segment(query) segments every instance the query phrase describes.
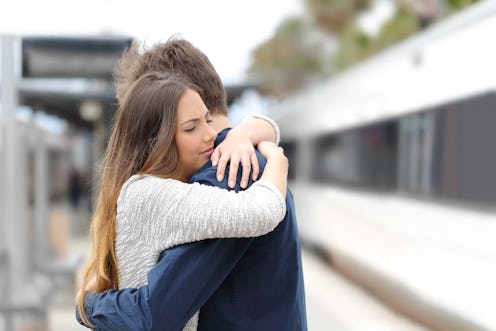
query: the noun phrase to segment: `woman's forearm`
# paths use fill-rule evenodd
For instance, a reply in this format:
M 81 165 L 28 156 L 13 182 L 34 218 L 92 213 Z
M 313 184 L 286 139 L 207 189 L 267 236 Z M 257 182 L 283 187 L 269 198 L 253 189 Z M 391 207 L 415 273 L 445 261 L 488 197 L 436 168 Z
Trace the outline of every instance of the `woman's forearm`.
M 258 144 L 263 141 L 269 141 L 273 142 L 277 145 L 279 142 L 279 127 L 274 121 L 267 117 L 262 115 L 253 115 L 248 117 L 231 131 L 233 133 L 243 134 L 247 136 L 255 147 Z
M 287 157 L 284 154 L 282 149 L 278 147 L 267 147 L 266 142 L 263 142 L 257 146 L 259 150 L 267 160 L 265 168 L 262 174 L 261 179 L 265 180 L 270 182 L 277 187 L 284 197 L 286 196 L 287 182 L 288 168 L 289 166 Z
M 278 145 L 280 135 L 278 126 L 274 121 L 267 117 L 262 115 L 251 115 L 244 120 L 241 124 L 229 131 L 226 138 L 214 151 L 211 157 L 212 164 L 217 167 L 217 177 L 220 182 L 223 179 L 226 166 L 230 161 L 230 168 L 228 184 L 231 189 L 235 187 L 239 164 L 241 163 L 243 171 L 240 184 L 241 188 L 246 188 L 251 171 L 253 180 L 258 179 L 259 169 L 258 161 L 253 147 L 264 141 L 266 142 L 270 141 Z

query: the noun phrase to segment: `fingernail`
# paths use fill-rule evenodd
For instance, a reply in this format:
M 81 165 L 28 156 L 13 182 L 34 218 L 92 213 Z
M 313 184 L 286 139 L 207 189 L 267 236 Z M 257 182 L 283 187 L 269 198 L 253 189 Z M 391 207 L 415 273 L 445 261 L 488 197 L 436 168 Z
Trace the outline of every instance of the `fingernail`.
M 246 181 L 243 180 L 241 183 L 241 187 L 244 188 L 246 188 L 247 184 Z
M 223 177 L 223 175 L 217 174 L 217 179 L 219 182 L 222 181 Z
M 214 166 L 214 168 L 217 164 L 217 160 L 212 160 L 212 166 Z
M 231 180 L 230 182 L 229 180 L 229 186 L 232 188 L 234 188 L 235 184 L 235 182 Z

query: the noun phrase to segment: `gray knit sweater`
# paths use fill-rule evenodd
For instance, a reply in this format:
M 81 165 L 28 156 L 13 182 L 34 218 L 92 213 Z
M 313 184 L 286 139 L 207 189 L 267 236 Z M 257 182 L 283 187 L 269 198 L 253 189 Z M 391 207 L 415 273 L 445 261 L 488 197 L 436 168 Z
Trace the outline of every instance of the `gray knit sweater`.
M 163 179 L 148 175 L 133 175 L 122 187 L 117 204 L 117 218 L 115 246 L 119 271 L 119 284 L 121 288 L 138 287 L 147 283 L 147 273 L 157 262 L 159 255 L 163 250 L 181 244 L 212 238 L 251 237 L 263 235 L 273 230 L 284 217 L 286 210 L 285 200 L 276 187 L 268 181 L 259 180 L 246 190 L 239 193 L 196 183 L 188 184 L 172 179 Z M 198 312 L 186 325 L 185 330 L 197 330 Z

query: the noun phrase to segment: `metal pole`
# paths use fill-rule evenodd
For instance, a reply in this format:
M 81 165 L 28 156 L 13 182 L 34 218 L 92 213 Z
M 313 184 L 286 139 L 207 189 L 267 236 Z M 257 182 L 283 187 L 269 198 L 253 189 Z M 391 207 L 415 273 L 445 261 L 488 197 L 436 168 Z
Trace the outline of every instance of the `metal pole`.
M 48 187 L 48 151 L 46 147 L 46 141 L 44 133 L 41 129 L 35 129 L 36 142 L 35 143 L 35 176 L 34 217 L 35 239 L 36 255 L 35 259 L 40 262 L 46 261 L 50 253 L 48 240 L 49 236 L 48 232 L 49 226 L 49 219 L 48 210 L 49 206 Z
M 15 276 L 13 270 L 13 259 L 11 254 L 14 249 L 11 234 L 13 230 L 11 221 L 15 216 L 16 211 L 15 204 L 15 189 L 12 193 L 12 176 L 15 171 L 15 159 L 16 155 L 15 136 L 15 116 L 14 111 L 16 107 L 16 101 L 14 84 L 13 57 L 13 36 L 1 36 L 1 61 L 2 83 L 0 93 L 0 99 L 2 111 L 3 136 L 2 139 L 3 154 L 2 161 L 3 175 L 1 188 L 3 209 L 2 220 L 2 248 L 5 252 L 5 265 L 7 269 L 5 277 L 5 297 L 2 298 L 4 303 L 8 304 L 10 300 L 11 282 L 13 276 Z M 5 317 L 5 327 L 7 331 L 13 331 L 13 316 L 7 311 Z
M 4 235 L 6 250 L 9 257 L 10 280 L 12 281 L 10 288 L 16 289 L 20 288 L 27 278 L 28 273 L 26 255 L 25 249 L 22 248 L 27 238 L 23 230 L 26 226 L 20 208 L 23 204 L 24 195 L 22 190 L 26 188 L 19 184 L 21 177 L 26 175 L 18 167 L 23 165 L 20 152 L 21 148 L 16 121 L 17 97 L 17 91 L 15 73 L 15 63 L 14 52 L 15 40 L 14 36 L 8 35 L 1 36 L 1 54 L 2 86 L 0 95 L 5 132 L 4 147 L 4 183 L 3 187 L 4 205 L 4 214 L 2 215 L 4 220 Z

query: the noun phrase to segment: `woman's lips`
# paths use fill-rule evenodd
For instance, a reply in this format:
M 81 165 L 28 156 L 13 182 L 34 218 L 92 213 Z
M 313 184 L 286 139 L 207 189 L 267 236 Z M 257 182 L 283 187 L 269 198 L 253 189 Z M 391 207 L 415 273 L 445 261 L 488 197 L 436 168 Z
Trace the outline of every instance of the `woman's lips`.
M 211 148 L 209 148 L 206 150 L 202 152 L 200 153 L 205 156 L 210 157 L 211 153 L 212 154 L 214 150 L 211 146 Z

